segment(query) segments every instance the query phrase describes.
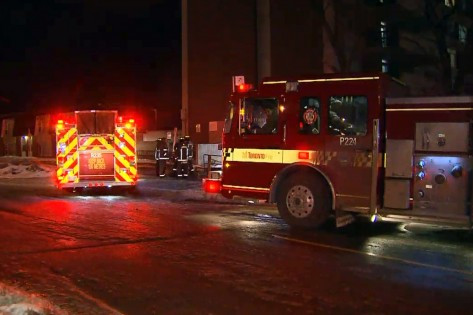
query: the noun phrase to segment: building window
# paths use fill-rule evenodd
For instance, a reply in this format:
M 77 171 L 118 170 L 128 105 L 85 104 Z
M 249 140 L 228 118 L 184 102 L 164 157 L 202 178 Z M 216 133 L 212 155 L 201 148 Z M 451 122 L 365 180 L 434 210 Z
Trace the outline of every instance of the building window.
M 248 98 L 243 101 L 240 112 L 240 134 L 276 134 L 278 130 L 278 120 L 279 112 L 278 101 L 275 99 L 258 99 Z
M 319 134 L 320 130 L 320 102 L 318 98 L 310 97 L 304 97 L 306 98 L 301 98 L 300 102 L 299 125 L 299 133 L 304 134 Z
M 467 27 L 463 25 L 458 25 L 458 38 L 461 43 L 466 43 L 467 37 Z
M 388 73 L 389 71 L 388 61 L 387 60 L 383 58 L 381 61 L 382 65 L 382 72 L 384 73 Z
M 363 96 L 334 96 L 329 98 L 329 133 L 333 135 L 354 135 L 359 136 L 366 135 L 367 131 L 368 105 L 367 97 Z
M 445 0 L 445 6 L 452 7 L 456 6 L 455 5 L 455 0 Z
M 450 63 L 451 69 L 456 69 L 457 67 L 457 53 L 455 49 L 448 48 L 450 49 L 447 50 L 450 56 Z
M 383 48 L 387 47 L 387 27 L 386 22 L 382 21 L 381 22 L 380 28 L 381 44 Z

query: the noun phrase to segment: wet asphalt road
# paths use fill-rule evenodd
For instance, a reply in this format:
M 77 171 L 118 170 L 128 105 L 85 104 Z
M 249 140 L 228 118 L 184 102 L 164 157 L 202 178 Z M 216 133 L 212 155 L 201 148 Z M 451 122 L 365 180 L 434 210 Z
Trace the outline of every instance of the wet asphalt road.
M 431 314 L 471 314 L 473 307 L 473 237 L 467 231 L 412 224 L 381 223 L 376 225 L 362 222 L 337 231 L 331 223 L 319 231 L 293 231 L 282 222 L 274 208 L 262 205 L 226 204 L 203 200 L 195 190 L 200 183 L 143 176 L 137 193 L 86 193 L 74 194 L 57 191 L 48 179 L 0 180 L 0 281 L 42 296 L 72 314 L 276 314 L 398 314 L 402 313 Z

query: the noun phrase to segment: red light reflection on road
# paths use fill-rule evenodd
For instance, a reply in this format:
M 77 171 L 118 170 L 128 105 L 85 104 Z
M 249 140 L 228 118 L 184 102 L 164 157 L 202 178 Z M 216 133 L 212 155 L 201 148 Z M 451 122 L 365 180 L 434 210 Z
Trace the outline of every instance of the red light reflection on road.
M 28 204 L 28 208 L 32 209 L 38 213 L 40 213 L 42 217 L 46 217 L 55 221 L 61 222 L 65 222 L 69 220 L 71 213 L 71 209 L 72 209 L 70 201 L 56 200 L 45 200 L 43 201 L 39 201 Z

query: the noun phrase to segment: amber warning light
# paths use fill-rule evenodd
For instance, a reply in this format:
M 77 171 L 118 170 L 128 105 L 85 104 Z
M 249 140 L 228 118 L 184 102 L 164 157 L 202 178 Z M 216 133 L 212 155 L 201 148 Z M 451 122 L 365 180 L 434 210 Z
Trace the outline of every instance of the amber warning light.
M 64 128 L 64 121 L 62 120 L 58 120 L 57 125 L 57 129 L 60 130 Z

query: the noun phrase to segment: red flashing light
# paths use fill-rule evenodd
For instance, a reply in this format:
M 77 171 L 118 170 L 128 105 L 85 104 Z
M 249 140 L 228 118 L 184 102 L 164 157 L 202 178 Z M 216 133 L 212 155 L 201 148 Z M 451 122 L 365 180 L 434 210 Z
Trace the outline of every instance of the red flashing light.
M 135 121 L 134 119 L 129 119 L 129 122 L 133 124 Z
M 238 85 L 238 91 L 241 92 L 247 92 L 253 88 L 254 87 L 250 84 L 242 84 Z
M 216 193 L 220 192 L 221 188 L 221 182 L 218 180 L 213 180 L 208 179 L 204 180 L 204 191 L 208 193 Z
M 132 127 L 131 123 L 126 123 L 125 126 L 127 128 L 131 128 Z
M 121 123 L 123 122 L 123 117 L 121 116 L 118 117 L 118 122 Z
M 309 159 L 309 152 L 298 152 L 298 158 L 301 159 L 305 159 L 303 160 Z

